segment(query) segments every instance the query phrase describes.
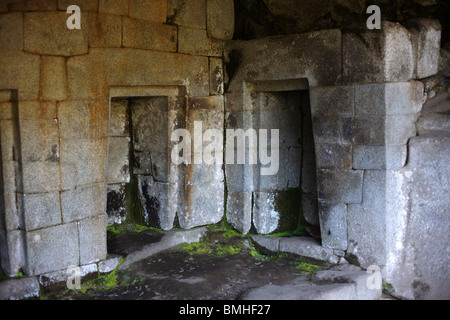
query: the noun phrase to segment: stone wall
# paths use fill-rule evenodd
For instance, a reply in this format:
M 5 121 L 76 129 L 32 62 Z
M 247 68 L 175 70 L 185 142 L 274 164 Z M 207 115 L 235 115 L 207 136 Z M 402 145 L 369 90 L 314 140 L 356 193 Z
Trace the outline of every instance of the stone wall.
M 28 276 L 65 269 L 70 265 L 86 265 L 104 259 L 106 255 L 106 231 L 107 185 L 112 188 L 128 182 L 126 169 L 127 153 L 123 141 L 128 138 L 113 116 L 119 107 L 110 102 L 112 98 L 149 97 L 162 96 L 184 101 L 180 107 L 186 114 L 183 126 L 187 128 L 190 121 L 201 118 L 213 125 L 219 123 L 223 127 L 223 86 L 222 61 L 223 41 L 231 39 L 234 28 L 233 1 L 198 0 L 186 2 L 178 0 L 130 0 L 112 1 L 102 0 L 76 1 L 81 10 L 81 29 L 68 30 L 66 22 L 70 15 L 65 11 L 72 2 L 63 0 L 40 1 L 3 1 L 0 7 L 0 73 L 2 137 L 2 195 L 5 199 L 1 214 L 2 268 L 6 274 L 13 275 L 22 269 Z M 203 187 L 194 179 L 187 189 L 187 209 L 178 218 L 180 225 L 186 228 L 220 221 L 223 216 L 223 171 L 213 171 L 189 166 L 189 171 L 202 176 L 213 188 L 207 200 L 203 195 Z M 170 110 L 160 116 L 165 117 L 170 127 Z M 172 228 L 170 223 L 161 226 Z
M 280 83 L 308 80 L 317 171 L 318 209 L 323 246 L 334 249 L 335 254 L 366 267 L 373 265 L 380 266 L 386 279 L 395 284 L 398 296 L 411 297 L 413 277 L 402 278 L 407 284 L 407 288 L 399 286 L 396 279 L 407 267 L 412 274 L 421 268 L 407 264 L 401 259 L 408 239 L 404 236 L 410 198 L 403 193 L 409 182 L 402 178 L 402 170 L 407 165 L 410 148 L 409 141 L 417 135 L 416 124 L 425 100 L 423 83 L 419 80 L 438 72 L 440 34 L 440 25 L 433 20 L 422 19 L 406 23 L 409 29 L 397 23 L 383 22 L 381 31 L 366 30 L 365 25 L 344 30 L 327 30 L 298 35 L 274 37 L 245 41 L 234 41 L 226 43 L 227 99 L 226 109 L 246 111 L 250 103 L 251 91 L 248 84 L 265 82 Z M 243 231 L 251 224 L 252 216 L 249 212 L 248 200 L 236 199 L 232 204 L 241 208 L 229 214 L 241 213 L 240 217 L 233 217 L 235 227 Z M 233 183 L 228 174 L 227 184 Z M 290 85 L 284 85 L 287 91 Z

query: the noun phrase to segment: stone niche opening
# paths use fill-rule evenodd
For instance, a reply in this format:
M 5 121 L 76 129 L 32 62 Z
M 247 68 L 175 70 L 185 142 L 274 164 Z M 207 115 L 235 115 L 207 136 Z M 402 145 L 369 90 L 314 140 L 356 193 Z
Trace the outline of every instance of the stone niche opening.
M 177 214 L 182 212 L 184 205 L 184 166 L 171 165 L 170 154 L 172 147 L 170 140 L 170 135 L 173 130 L 184 127 L 184 103 L 178 97 L 178 89 L 156 89 L 149 90 L 152 95 L 134 96 L 117 96 L 111 98 L 110 107 L 110 118 L 108 148 L 107 189 L 107 225 L 134 223 L 169 230 L 177 226 Z
M 261 175 L 261 168 L 269 165 L 262 165 L 260 158 L 257 165 L 226 165 L 227 187 L 228 192 L 227 211 L 227 218 L 236 228 L 245 233 L 270 234 L 295 231 L 308 225 L 319 226 L 316 174 L 315 148 L 309 97 L 308 83 L 306 79 L 296 79 L 294 80 L 269 81 L 246 83 L 244 93 L 238 99 L 242 98 L 243 103 L 237 103 L 240 107 L 233 107 L 227 110 L 227 129 L 254 129 L 258 131 L 265 128 L 268 132 L 267 151 L 271 155 L 271 130 L 279 130 L 279 142 L 278 147 L 279 161 L 277 174 L 272 175 Z M 236 95 L 231 94 L 228 106 L 233 105 Z M 250 152 L 247 145 L 246 155 Z M 259 148 L 264 141 L 259 141 Z

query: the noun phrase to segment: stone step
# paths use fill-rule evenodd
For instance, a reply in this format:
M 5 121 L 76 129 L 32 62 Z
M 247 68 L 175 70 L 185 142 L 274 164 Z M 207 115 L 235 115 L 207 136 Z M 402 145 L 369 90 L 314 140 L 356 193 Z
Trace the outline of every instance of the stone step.
M 382 296 L 382 290 L 381 286 L 372 286 L 371 274 L 356 266 L 350 265 L 343 265 L 330 268 L 330 269 L 317 272 L 313 277 L 312 282 L 307 281 L 303 278 L 299 278 L 285 285 L 267 285 L 253 289 L 248 292 L 243 296 L 243 300 L 379 300 Z

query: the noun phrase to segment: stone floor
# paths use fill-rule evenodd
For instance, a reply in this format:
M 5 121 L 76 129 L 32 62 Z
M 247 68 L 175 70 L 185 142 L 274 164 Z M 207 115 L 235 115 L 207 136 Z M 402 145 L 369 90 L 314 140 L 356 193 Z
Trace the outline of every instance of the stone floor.
M 81 290 L 68 290 L 64 283 L 41 289 L 38 297 L 32 295 L 27 297 L 49 300 L 336 300 L 373 300 L 382 298 L 382 290 L 370 290 L 367 286 L 369 274 L 360 268 L 347 263 L 338 265 L 329 259 L 319 260 L 307 256 L 309 251 L 311 256 L 321 252 L 321 247 L 317 240 L 307 237 L 289 237 L 285 238 L 269 237 L 245 237 L 233 232 L 220 231 L 202 228 L 192 230 L 163 232 L 152 230 L 122 230 L 116 234 L 109 234 L 108 241 L 109 261 L 122 261 L 112 272 L 100 275 L 91 275 L 81 279 Z M 15 298 L 20 297 L 20 291 L 9 282 L 8 286 L 0 283 L 0 299 L 8 299 L 8 294 L 15 293 Z M 283 241 L 290 244 L 287 248 L 302 246 L 302 255 L 280 251 Z M 36 291 L 36 284 L 31 281 L 32 287 Z M 30 279 L 26 285 L 30 286 Z

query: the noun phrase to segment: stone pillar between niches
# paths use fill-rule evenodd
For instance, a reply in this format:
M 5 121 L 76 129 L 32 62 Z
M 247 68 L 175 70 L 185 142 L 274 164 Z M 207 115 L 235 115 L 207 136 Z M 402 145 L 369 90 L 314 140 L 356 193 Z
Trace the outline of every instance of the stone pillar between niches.
M 25 264 L 25 252 L 24 241 L 25 237 L 24 226 L 23 197 L 22 173 L 21 170 L 20 136 L 18 114 L 17 91 L 13 90 L 0 90 L 0 256 L 1 268 L 5 275 L 12 276 L 16 275 Z

